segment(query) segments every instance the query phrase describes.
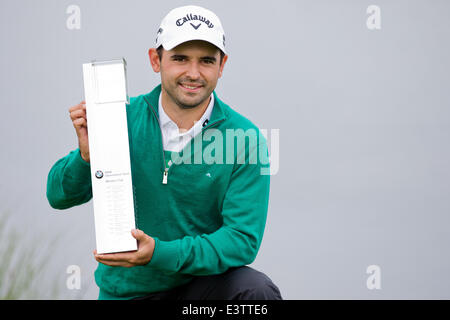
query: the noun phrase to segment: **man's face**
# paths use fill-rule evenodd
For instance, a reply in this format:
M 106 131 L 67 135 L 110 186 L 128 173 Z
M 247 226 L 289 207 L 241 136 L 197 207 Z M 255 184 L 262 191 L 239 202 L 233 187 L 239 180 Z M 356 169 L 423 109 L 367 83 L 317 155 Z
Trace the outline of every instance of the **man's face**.
M 220 64 L 220 52 L 218 48 L 208 42 L 196 40 L 183 43 L 169 51 L 163 50 L 161 61 L 153 59 L 150 50 L 150 58 L 154 70 L 161 73 L 162 90 L 167 94 L 169 98 L 181 108 L 185 109 L 197 107 L 210 97 L 217 84 L 219 78 L 221 77 L 223 68 L 228 56 L 224 57 L 222 64 Z

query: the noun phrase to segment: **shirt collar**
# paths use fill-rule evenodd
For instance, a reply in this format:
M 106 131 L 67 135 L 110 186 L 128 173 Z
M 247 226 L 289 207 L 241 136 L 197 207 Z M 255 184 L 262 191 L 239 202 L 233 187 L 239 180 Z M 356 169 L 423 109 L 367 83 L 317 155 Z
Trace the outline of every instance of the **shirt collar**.
M 203 126 L 207 124 L 210 118 L 214 105 L 214 94 L 211 94 L 211 98 L 207 108 L 200 119 L 200 120 L 195 123 L 187 132 L 181 134 L 189 134 L 194 137 L 202 130 Z M 165 112 L 162 106 L 162 95 L 160 92 L 158 106 L 159 119 L 161 127 L 164 127 L 171 123 L 177 127 L 176 125 Z

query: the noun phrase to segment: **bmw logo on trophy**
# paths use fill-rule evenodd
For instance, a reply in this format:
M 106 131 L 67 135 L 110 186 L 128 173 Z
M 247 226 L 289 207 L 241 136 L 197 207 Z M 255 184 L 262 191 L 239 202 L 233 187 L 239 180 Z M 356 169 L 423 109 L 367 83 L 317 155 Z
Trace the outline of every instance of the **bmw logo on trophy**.
M 95 172 L 95 177 L 99 179 L 101 179 L 103 176 L 103 172 L 99 170 Z

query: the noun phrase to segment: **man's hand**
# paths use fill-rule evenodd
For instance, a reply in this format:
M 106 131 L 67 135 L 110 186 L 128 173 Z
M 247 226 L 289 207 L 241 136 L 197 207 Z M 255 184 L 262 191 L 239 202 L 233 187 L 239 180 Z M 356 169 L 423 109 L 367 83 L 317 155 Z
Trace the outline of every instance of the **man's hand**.
M 138 242 L 138 251 L 106 254 L 97 254 L 96 250 L 93 252 L 96 260 L 101 263 L 111 266 L 131 267 L 136 266 L 144 265 L 150 262 L 154 251 L 155 245 L 155 240 L 151 237 L 147 235 L 142 231 L 137 229 L 133 229 L 131 233 Z
M 84 100 L 81 103 L 73 107 L 69 108 L 70 116 L 78 138 L 78 143 L 80 151 L 81 156 L 86 162 L 90 162 L 89 148 L 88 139 L 88 131 L 86 109 L 86 105 Z

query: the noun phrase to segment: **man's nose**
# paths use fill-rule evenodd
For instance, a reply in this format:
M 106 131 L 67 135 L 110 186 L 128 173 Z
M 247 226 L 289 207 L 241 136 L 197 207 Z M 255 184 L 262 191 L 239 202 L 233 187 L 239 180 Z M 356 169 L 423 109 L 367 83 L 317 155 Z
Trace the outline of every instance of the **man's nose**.
M 189 78 L 193 79 L 197 79 L 200 78 L 200 73 L 199 64 L 196 62 L 191 62 L 188 67 L 186 74 Z

